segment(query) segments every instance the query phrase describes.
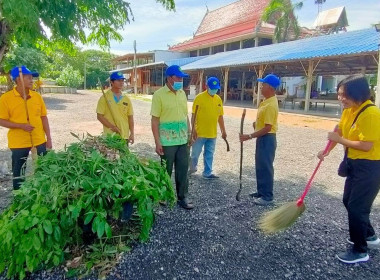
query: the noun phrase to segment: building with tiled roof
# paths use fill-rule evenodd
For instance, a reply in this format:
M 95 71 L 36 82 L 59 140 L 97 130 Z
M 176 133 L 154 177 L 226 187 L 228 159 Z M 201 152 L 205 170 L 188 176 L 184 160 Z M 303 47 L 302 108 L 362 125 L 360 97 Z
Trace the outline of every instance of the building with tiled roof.
M 169 50 L 173 51 L 190 52 L 190 56 L 200 56 L 213 54 L 221 52 L 266 45 L 271 44 L 275 26 L 271 24 L 261 22 L 261 17 L 270 0 L 240 0 L 212 11 L 207 11 L 192 39 L 186 41 L 170 47 Z

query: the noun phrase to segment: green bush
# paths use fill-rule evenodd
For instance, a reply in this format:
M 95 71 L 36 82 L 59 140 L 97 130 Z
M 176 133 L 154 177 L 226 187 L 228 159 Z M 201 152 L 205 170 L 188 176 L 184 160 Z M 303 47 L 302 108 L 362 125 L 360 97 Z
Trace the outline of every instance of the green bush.
M 78 70 L 74 70 L 74 69 L 71 65 L 67 65 L 62 71 L 60 75 L 56 80 L 57 84 L 58 85 L 63 86 L 67 86 L 73 88 L 78 88 L 83 82 L 83 78 Z

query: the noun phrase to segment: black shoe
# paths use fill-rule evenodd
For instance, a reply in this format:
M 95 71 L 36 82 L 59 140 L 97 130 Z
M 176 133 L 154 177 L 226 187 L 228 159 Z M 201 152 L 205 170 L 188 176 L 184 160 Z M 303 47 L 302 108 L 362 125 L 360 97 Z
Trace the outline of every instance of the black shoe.
M 375 235 L 371 236 L 366 238 L 367 246 L 369 247 L 378 248 L 380 244 L 380 239 Z M 347 242 L 350 244 L 354 244 L 354 242 L 353 242 L 348 238 L 347 237 Z
M 369 260 L 369 255 L 366 253 L 359 253 L 355 252 L 352 250 L 347 250 L 349 251 L 337 255 L 337 257 L 340 261 L 345 263 L 352 264 L 360 262 L 365 262 Z
M 253 198 L 257 198 L 261 197 L 261 194 L 260 196 L 258 192 L 255 192 L 248 195 Z
M 194 208 L 194 206 L 191 201 L 190 201 L 186 198 L 182 200 L 178 200 L 177 202 L 179 206 L 185 209 L 190 210 Z

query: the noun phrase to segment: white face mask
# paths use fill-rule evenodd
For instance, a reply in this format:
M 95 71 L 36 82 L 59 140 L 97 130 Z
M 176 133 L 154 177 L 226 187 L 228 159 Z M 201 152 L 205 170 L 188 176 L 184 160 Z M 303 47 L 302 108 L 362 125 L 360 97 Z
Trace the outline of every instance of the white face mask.
M 211 96 L 215 95 L 218 91 L 218 89 L 212 89 L 208 88 L 208 92 Z

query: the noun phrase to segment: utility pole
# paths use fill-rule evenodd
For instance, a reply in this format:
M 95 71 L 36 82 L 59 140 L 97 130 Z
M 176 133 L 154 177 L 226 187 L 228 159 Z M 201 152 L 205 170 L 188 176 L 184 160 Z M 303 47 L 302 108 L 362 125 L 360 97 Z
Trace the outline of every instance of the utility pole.
M 86 90 L 86 62 L 84 62 L 84 90 Z
M 134 50 L 134 93 L 136 96 L 137 92 L 137 76 L 136 61 L 136 40 L 134 40 L 134 46 L 133 44 Z

